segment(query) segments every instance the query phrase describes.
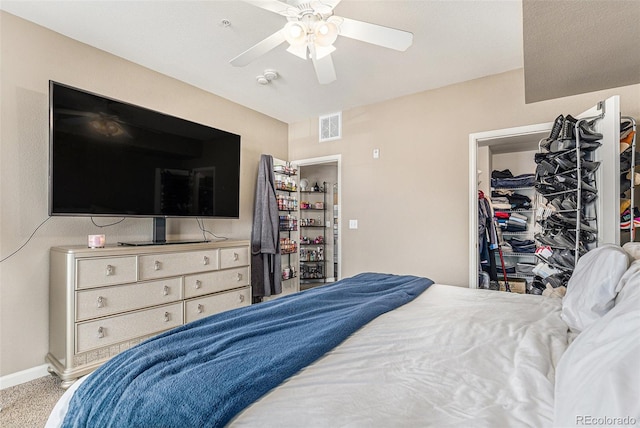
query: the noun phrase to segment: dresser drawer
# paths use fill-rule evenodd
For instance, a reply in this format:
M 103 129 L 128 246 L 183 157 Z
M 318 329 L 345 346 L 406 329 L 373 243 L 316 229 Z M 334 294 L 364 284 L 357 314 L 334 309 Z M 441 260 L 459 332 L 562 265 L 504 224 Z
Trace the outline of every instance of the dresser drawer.
M 175 277 L 166 279 L 123 285 L 79 291 L 76 294 L 76 321 L 81 321 L 133 310 L 144 308 L 177 301 L 182 299 L 182 277 Z
M 249 267 L 241 267 L 243 268 L 230 269 L 213 272 L 189 275 L 185 276 L 185 281 L 184 294 L 185 298 L 189 298 L 203 295 L 232 289 L 244 286 L 249 285 Z
M 236 247 L 234 248 L 225 248 L 220 250 L 220 268 L 223 269 L 242 266 L 247 266 L 249 263 L 249 247 Z
M 75 345 L 76 353 L 84 352 L 92 349 L 106 346 L 138 337 L 155 333 L 170 329 L 183 324 L 183 302 L 169 305 L 101 319 L 77 324 Z
M 136 269 L 137 264 L 135 255 L 125 257 L 103 257 L 77 260 L 76 265 L 76 288 L 78 289 L 109 285 L 120 284 L 131 282 L 135 282 L 137 278 Z
M 218 269 L 218 265 L 219 249 L 212 250 L 190 251 L 161 254 L 150 254 L 139 256 L 139 277 L 141 280 L 152 279 L 191 273 L 204 272 Z
M 211 315 L 233 309 L 249 305 L 251 301 L 250 287 L 246 287 L 240 289 L 224 292 L 209 296 L 185 301 L 185 319 L 187 323 Z

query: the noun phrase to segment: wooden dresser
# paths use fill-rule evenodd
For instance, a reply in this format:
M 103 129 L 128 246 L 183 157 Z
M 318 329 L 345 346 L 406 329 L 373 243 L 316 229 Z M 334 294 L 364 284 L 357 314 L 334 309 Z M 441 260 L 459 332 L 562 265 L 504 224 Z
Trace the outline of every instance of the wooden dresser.
M 94 370 L 113 356 L 159 333 L 206 316 L 251 304 L 249 241 L 224 241 L 219 242 L 132 247 L 127 245 L 92 249 L 79 246 L 55 247 L 50 250 L 49 352 L 46 358 L 50 370 L 62 379 L 65 389 L 78 378 Z

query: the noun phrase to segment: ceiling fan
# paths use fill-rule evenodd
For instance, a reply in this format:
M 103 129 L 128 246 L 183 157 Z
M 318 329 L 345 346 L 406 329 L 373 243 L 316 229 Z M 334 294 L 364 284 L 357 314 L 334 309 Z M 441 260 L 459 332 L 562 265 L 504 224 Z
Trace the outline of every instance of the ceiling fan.
M 290 44 L 287 51 L 303 59 L 311 58 L 320 84 L 327 84 L 337 80 L 331 54 L 336 49 L 333 44 L 339 35 L 361 41 L 404 52 L 413 42 L 413 33 L 334 15 L 333 10 L 341 0 L 306 1 L 302 0 L 288 0 L 287 2 L 275 0 L 244 0 L 247 2 L 263 9 L 285 16 L 288 21 L 284 27 L 231 60 L 230 63 L 235 66 L 245 66 L 260 56 L 268 52 L 286 41 Z

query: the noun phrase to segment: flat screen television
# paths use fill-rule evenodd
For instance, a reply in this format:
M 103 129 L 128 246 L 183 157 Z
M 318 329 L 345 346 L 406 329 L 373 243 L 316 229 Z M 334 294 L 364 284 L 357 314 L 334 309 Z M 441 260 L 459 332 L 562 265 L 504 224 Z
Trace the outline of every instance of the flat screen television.
M 235 134 L 68 86 L 50 80 L 50 138 L 49 213 L 53 216 L 80 216 L 145 217 L 154 218 L 160 231 L 154 230 L 154 243 L 164 243 L 164 224 L 166 217 L 239 218 L 240 154 L 241 137 Z

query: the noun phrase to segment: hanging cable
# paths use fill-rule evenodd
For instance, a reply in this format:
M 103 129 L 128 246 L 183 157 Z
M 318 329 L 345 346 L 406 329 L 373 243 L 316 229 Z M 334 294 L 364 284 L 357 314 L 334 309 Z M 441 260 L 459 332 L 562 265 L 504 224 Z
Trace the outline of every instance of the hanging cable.
M 35 234 L 51 217 L 47 217 L 43 222 L 41 222 L 31 234 L 27 240 L 17 249 L 13 252 L 7 256 L 1 259 L 0 258 L 0 263 L 4 262 L 5 261 L 17 253 L 24 247 L 28 244 Z
M 218 240 L 226 240 L 229 238 L 225 237 L 218 236 L 212 232 L 206 229 L 205 230 L 204 219 L 198 218 L 196 216 L 196 220 L 199 228 L 202 231 L 204 240 L 206 241 L 207 239 L 206 233 L 212 236 Z
M 94 217 L 90 217 L 91 221 L 95 226 L 100 228 L 107 227 L 111 226 L 116 225 L 122 222 L 127 218 L 125 217 L 113 223 L 104 225 L 100 225 L 96 223 L 95 222 L 93 218 Z

